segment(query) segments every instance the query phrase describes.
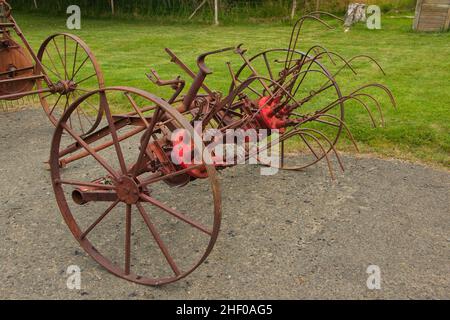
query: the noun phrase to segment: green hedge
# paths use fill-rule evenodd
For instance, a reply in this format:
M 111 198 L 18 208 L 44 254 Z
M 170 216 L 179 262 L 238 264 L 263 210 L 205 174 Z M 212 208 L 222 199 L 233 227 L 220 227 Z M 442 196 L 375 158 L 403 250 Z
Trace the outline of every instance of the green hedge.
M 115 0 L 116 16 L 123 17 L 150 17 L 171 16 L 186 19 L 202 0 Z M 220 0 L 221 12 L 221 18 L 227 20 L 244 19 L 248 17 L 259 18 L 277 18 L 289 16 L 292 0 Z M 106 17 L 111 16 L 110 0 L 36 0 L 39 8 L 35 9 L 33 0 L 9 0 L 15 10 L 22 11 L 36 11 L 42 13 L 49 14 L 64 15 L 67 7 L 73 4 L 79 5 L 82 9 L 83 15 L 95 17 Z M 346 7 L 349 2 L 357 2 L 376 3 L 380 5 L 384 11 L 396 9 L 405 10 L 411 10 L 415 4 L 415 0 L 374 0 L 370 1 L 358 0 L 351 1 L 347 0 L 321 0 L 321 10 L 337 13 L 343 13 Z M 298 0 L 298 15 L 315 9 L 315 0 Z M 212 8 L 212 0 L 208 0 L 208 5 L 205 5 L 198 14 L 197 19 L 207 18 L 211 16 Z

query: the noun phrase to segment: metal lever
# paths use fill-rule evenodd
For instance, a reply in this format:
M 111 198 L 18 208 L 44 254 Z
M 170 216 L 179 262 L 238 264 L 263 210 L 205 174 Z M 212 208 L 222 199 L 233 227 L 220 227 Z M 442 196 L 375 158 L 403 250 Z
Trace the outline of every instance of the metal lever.
M 158 86 L 171 86 L 171 88 L 176 91 L 175 92 L 173 96 L 168 100 L 169 103 L 173 103 L 183 90 L 185 86 L 185 81 L 180 78 L 180 76 L 179 75 L 176 79 L 170 80 L 162 80 L 158 73 L 153 69 L 150 69 L 151 73 L 147 73 L 146 75 L 147 77 L 150 81 Z

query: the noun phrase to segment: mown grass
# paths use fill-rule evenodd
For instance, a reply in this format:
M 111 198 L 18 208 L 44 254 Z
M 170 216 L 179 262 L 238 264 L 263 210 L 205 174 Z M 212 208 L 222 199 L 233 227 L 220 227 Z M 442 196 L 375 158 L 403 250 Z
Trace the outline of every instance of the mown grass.
M 373 65 L 365 62 L 357 63 L 359 73 L 357 77 L 347 73 L 339 80 L 344 92 L 348 93 L 359 84 L 374 82 L 385 83 L 393 92 L 398 102 L 398 110 L 394 110 L 388 103 L 387 97 L 382 99 L 387 127 L 383 129 L 372 129 L 364 109 L 350 104 L 346 112 L 346 118 L 363 152 L 373 152 L 380 155 L 418 161 L 450 167 L 450 33 L 416 33 L 411 30 L 412 20 L 408 18 L 384 16 L 382 30 L 368 30 L 361 24 L 345 34 L 341 27 L 329 32 L 317 24 L 310 23 L 305 27 L 300 48 L 304 50 L 318 43 L 347 57 L 359 54 L 370 54 L 380 62 L 388 75 L 384 77 Z M 163 78 L 172 78 L 182 73 L 169 59 L 164 51 L 164 47 L 170 47 L 194 70 L 196 56 L 202 52 L 244 43 L 249 55 L 255 54 L 264 49 L 287 46 L 291 27 L 283 23 L 226 25 L 217 27 L 198 24 L 163 25 L 142 21 L 129 21 L 97 20 L 83 19 L 81 31 L 73 31 L 88 43 L 100 62 L 106 77 L 107 85 L 136 86 L 166 98 L 170 93 L 165 89 L 157 88 L 146 80 L 145 73 L 153 66 Z M 55 32 L 67 32 L 64 18 L 47 18 L 25 14 L 15 14 L 33 47 L 37 49 L 45 37 Z M 241 61 L 231 54 L 213 57 L 208 62 L 216 72 L 207 82 L 212 87 L 225 92 L 231 82 L 224 63 L 229 60 L 236 68 Z M 347 142 L 340 147 L 345 150 L 351 147 Z

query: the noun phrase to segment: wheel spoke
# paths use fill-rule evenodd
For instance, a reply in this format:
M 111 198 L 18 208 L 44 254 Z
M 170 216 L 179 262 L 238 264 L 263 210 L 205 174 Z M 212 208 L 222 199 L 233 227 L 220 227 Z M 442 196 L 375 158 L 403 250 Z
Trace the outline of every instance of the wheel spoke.
M 62 64 L 64 69 L 65 77 L 64 79 L 67 80 L 68 78 L 68 76 L 66 66 L 64 63 L 64 61 L 58 46 L 56 43 L 55 38 L 52 39 L 52 40 L 57 51 Z
M 70 80 L 71 81 L 73 81 L 75 77 L 81 69 L 90 58 L 91 57 L 87 56 L 78 68 L 76 72 L 75 72 Z
M 41 62 L 41 65 L 45 67 L 46 69 L 52 73 L 59 79 L 63 78 L 58 74 L 58 73 L 54 71 L 50 68 Z
M 52 115 L 61 98 L 63 96 L 61 95 L 60 95 L 57 100 L 53 107 L 52 108 L 49 114 Z
M 77 109 L 77 115 L 80 125 L 81 131 L 82 133 L 86 132 L 84 130 L 84 126 L 83 126 L 80 114 L 80 111 L 78 107 Z
M 73 67 L 72 70 L 71 79 L 73 79 L 73 76 L 75 72 L 76 62 L 78 53 L 78 49 L 79 45 L 77 41 L 76 44 L 76 45 L 74 57 Z
M 117 204 L 121 201 L 117 200 L 112 204 L 110 206 L 106 211 L 97 218 L 95 222 L 88 227 L 85 232 L 84 231 L 80 237 L 81 240 L 85 239 L 90 232 L 109 214 L 117 205 Z
M 48 67 L 44 65 L 46 68 L 56 75 L 58 79 L 62 79 L 63 77 L 59 74 L 58 69 L 55 64 L 53 59 L 50 55 L 47 49 L 46 48 L 45 52 L 47 55 L 51 63 L 55 69 L 54 73 L 49 67 Z
M 89 102 L 87 98 L 86 100 L 83 101 L 85 102 L 98 113 L 99 111 L 99 109 L 93 105 L 90 101 Z M 89 92 L 88 90 L 85 90 L 78 88 L 76 90 L 75 88 L 74 95 L 76 91 Z M 82 94 L 77 92 L 77 97 L 81 97 L 82 95 Z
M 78 85 L 94 77 L 95 76 L 97 76 L 97 74 L 95 73 L 79 81 L 77 81 L 77 85 Z
M 263 56 L 267 69 L 269 73 L 270 79 L 273 80 L 274 80 L 273 74 L 271 69 L 270 64 L 267 57 L 267 53 L 264 53 Z
M 197 222 L 181 213 L 171 208 L 155 199 L 148 196 L 144 194 L 140 194 L 140 198 L 146 202 L 150 203 L 155 206 L 163 210 L 180 220 L 181 220 L 195 228 L 201 231 L 210 236 L 212 235 L 212 232 L 205 227 L 201 223 Z
M 123 154 L 118 137 L 116 127 L 113 119 L 111 113 L 108 102 L 106 96 L 105 92 L 100 92 L 100 104 L 102 108 L 105 112 L 109 127 L 112 138 L 117 155 L 121 169 L 123 174 L 127 174 L 127 168 L 125 162 L 125 160 Z
M 113 177 L 117 179 L 119 178 L 116 172 L 113 168 L 109 166 L 105 159 L 102 157 L 93 149 L 79 136 L 75 133 L 73 131 L 66 123 L 62 123 L 61 125 L 78 143 L 92 156 L 96 159 L 98 163 L 104 167 Z
M 158 106 L 155 111 L 151 120 L 151 122 L 145 132 L 143 136 L 143 137 L 140 150 L 139 155 L 133 170 L 132 174 L 133 178 L 135 178 L 144 159 L 144 157 L 146 150 L 151 138 L 155 126 L 160 116 L 161 112 L 161 108 Z
M 68 74 L 67 65 L 67 38 L 64 34 L 64 63 L 66 78 L 67 79 L 69 78 Z
M 307 146 L 313 154 L 318 161 L 319 159 L 319 157 L 315 151 L 312 147 L 308 142 L 305 137 L 301 134 L 299 134 L 299 135 L 303 141 Z
M 125 94 L 132 106 L 136 112 L 142 120 L 147 128 L 149 128 L 149 124 L 147 120 L 139 108 L 135 101 L 129 93 L 125 93 Z
M 165 257 L 172 270 L 177 276 L 181 274 L 181 273 L 173 259 L 170 254 L 166 246 L 162 240 L 159 234 L 142 205 L 138 202 L 136 205 L 144 221 L 161 251 Z
M 126 209 L 126 223 L 125 244 L 125 275 L 129 275 L 130 274 L 131 254 L 131 218 L 132 209 L 131 205 L 127 204 Z
M 86 112 L 82 109 L 84 108 L 80 108 L 80 109 L 81 112 L 92 127 L 95 124 L 92 121 L 90 116 L 86 114 Z

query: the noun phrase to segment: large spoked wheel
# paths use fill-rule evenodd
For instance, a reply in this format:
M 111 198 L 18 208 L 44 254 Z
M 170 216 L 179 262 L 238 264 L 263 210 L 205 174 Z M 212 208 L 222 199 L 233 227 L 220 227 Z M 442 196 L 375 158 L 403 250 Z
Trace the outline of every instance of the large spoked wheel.
M 87 253 L 110 272 L 127 280 L 146 285 L 160 285 L 176 281 L 188 275 L 204 262 L 213 248 L 219 232 L 221 217 L 221 199 L 219 185 L 214 166 L 205 164 L 211 161 L 206 157 L 194 166 L 183 167 L 170 160 L 174 146 L 169 138 L 175 131 L 184 130 L 193 136 L 195 132 L 187 120 L 165 101 L 141 90 L 122 87 L 115 87 L 94 91 L 82 97 L 70 106 L 57 125 L 52 144 L 50 161 L 52 180 L 57 202 L 64 219 L 73 235 Z M 69 120 L 79 109 L 89 103 L 100 104 L 106 115 L 95 132 L 83 138 L 71 129 Z M 60 169 L 61 154 L 78 158 L 76 162 Z M 195 170 L 201 170 L 205 175 L 205 179 L 195 179 L 191 173 Z M 74 142 L 80 148 L 71 150 L 71 155 L 64 146 L 74 146 Z
M 39 97 L 43 108 L 52 123 L 56 125 L 62 115 L 74 101 L 84 94 L 96 89 L 104 88 L 104 79 L 99 65 L 94 55 L 85 42 L 76 36 L 66 33 L 53 35 L 46 39 L 41 46 L 37 56 L 43 68 L 42 72 L 48 76 L 54 86 L 52 93 L 40 93 Z M 98 105 L 88 104 L 82 108 L 78 108 L 74 114 L 68 119 L 70 127 L 81 135 L 85 135 L 95 130 L 99 124 L 103 115 L 103 111 Z M 47 85 L 44 80 L 38 80 L 37 85 L 38 89 L 45 89 Z
M 268 95 L 267 88 L 268 86 L 272 93 L 282 92 L 282 100 L 287 105 L 294 103 L 300 104 L 290 114 L 289 118 L 301 122 L 299 125 L 288 128 L 280 137 L 281 151 L 280 168 L 286 170 L 301 170 L 309 167 L 324 159 L 329 160 L 331 154 L 335 153 L 337 144 L 345 128 L 344 117 L 344 104 L 341 91 L 332 74 L 321 61 L 328 57 L 322 52 L 319 56 L 289 49 L 269 49 L 248 59 L 252 67 L 258 74 L 260 78 L 264 78 L 265 85 L 258 81 L 252 81 L 245 90 L 249 96 L 257 97 L 256 92 Z M 247 64 L 243 64 L 237 71 L 235 76 L 236 80 L 230 85 L 230 92 L 235 91 L 244 84 L 246 79 L 252 78 L 253 71 Z M 296 67 L 296 62 L 303 61 L 302 68 Z M 292 61 L 290 66 L 286 66 L 287 57 Z M 297 151 L 301 150 L 300 156 Z

